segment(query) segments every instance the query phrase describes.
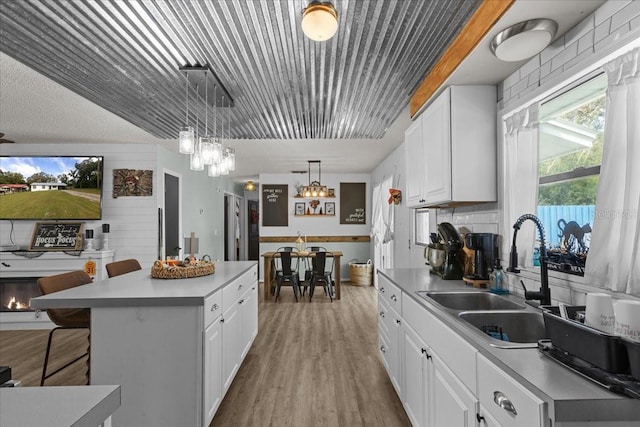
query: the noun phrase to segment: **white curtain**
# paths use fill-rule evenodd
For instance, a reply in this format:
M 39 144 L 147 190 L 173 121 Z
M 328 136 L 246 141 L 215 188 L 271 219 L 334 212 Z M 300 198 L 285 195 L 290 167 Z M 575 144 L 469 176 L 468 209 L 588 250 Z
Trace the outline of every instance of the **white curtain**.
M 640 197 L 640 48 L 630 52 L 604 66 L 608 79 L 603 155 L 596 201 L 596 211 L 585 275 L 592 285 L 630 294 L 640 296 L 640 227 L 639 223 Z
M 394 204 L 388 205 L 388 189 L 392 188 L 393 178 L 389 176 L 373 188 L 373 195 L 372 199 L 373 203 L 372 234 L 374 241 L 374 266 L 377 268 L 393 268 L 393 245 L 394 223 Z
M 502 258 L 508 260 L 513 234 L 513 225 L 520 216 L 528 213 L 536 216 L 538 172 L 538 105 L 536 104 L 517 112 L 504 120 L 505 141 L 504 160 L 505 174 L 504 215 L 502 227 Z M 517 244 L 519 258 L 518 262 L 519 266 L 531 267 L 533 263 L 534 236 L 538 234 L 532 221 L 524 224 L 518 233 Z

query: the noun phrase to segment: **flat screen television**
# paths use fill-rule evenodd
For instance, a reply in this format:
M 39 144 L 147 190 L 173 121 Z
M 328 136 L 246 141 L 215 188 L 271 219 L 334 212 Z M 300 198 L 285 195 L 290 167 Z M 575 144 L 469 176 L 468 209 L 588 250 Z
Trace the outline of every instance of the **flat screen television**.
M 102 218 L 102 193 L 104 164 L 102 156 L 54 156 L 0 156 L 0 220 L 98 220 Z

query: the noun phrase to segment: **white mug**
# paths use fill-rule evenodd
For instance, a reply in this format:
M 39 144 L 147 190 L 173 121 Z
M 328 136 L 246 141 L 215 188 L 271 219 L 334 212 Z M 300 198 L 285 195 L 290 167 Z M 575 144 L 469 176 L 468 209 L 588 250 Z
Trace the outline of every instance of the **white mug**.
M 619 336 L 623 337 L 636 342 L 640 342 L 640 301 L 630 300 L 620 300 L 615 303 L 615 322 L 614 333 Z
M 606 333 L 610 334 L 614 333 L 615 318 L 612 299 L 610 295 L 602 293 L 587 293 L 586 299 L 585 318 L 584 324 L 591 327 Z

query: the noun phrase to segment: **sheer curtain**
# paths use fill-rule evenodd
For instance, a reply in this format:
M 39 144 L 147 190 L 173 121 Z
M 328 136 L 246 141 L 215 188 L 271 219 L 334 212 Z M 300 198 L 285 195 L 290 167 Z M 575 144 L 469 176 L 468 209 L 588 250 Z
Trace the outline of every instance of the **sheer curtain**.
M 528 213 L 536 215 L 538 172 L 538 105 L 535 104 L 517 112 L 505 119 L 504 123 L 505 131 L 504 155 L 505 169 L 504 217 L 502 227 L 502 258 L 507 260 L 513 236 L 513 225 L 519 216 Z M 535 227 L 531 222 L 524 224 L 518 234 L 518 244 L 519 266 L 531 267 L 533 263 L 533 254 Z
M 593 285 L 610 289 L 614 291 L 640 296 L 640 147 L 640 49 L 636 49 L 604 66 L 608 79 L 603 156 L 596 202 L 596 210 L 590 248 L 586 266 L 585 276 Z

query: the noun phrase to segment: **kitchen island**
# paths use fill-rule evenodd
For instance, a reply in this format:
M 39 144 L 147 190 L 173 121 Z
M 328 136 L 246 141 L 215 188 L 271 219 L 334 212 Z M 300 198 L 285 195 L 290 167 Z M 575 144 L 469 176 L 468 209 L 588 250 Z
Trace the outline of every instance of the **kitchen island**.
M 113 425 L 132 426 L 207 426 L 257 334 L 257 262 L 219 262 L 213 275 L 194 278 L 165 280 L 152 278 L 147 270 L 138 271 L 33 299 L 32 306 L 38 309 L 91 307 L 91 343 L 90 360 L 92 385 L 121 385 L 122 405 L 113 415 Z
M 477 420 L 485 420 L 479 425 L 556 426 L 636 426 L 640 420 L 640 400 L 614 393 L 559 364 L 535 348 L 502 348 L 489 344 L 485 334 L 471 326 L 452 311 L 416 293 L 427 291 L 482 291 L 455 280 L 443 280 L 424 269 L 379 269 L 379 330 L 381 353 L 392 381 L 414 425 L 440 425 L 438 415 L 443 412 L 449 420 L 465 418 L 468 425 L 474 425 Z M 508 296 L 511 301 L 522 303 L 522 297 Z M 427 397 L 414 398 L 421 390 L 426 390 Z M 507 399 L 515 408 L 515 414 L 508 411 Z M 424 381 L 420 386 L 420 368 L 425 371 Z

